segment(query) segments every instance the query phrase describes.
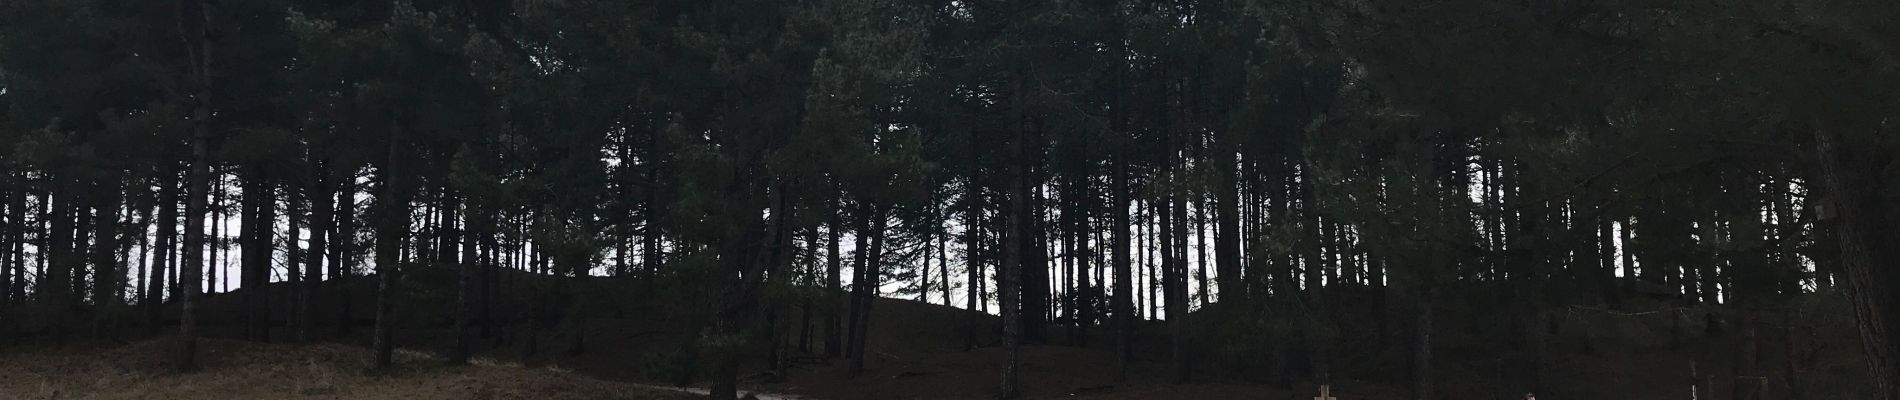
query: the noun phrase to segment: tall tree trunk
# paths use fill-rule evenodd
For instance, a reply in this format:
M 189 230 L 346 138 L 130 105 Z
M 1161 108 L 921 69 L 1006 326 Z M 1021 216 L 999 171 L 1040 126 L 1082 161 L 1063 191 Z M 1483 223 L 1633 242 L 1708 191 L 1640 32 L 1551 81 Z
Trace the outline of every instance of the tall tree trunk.
M 300 242 L 305 216 L 303 192 L 294 186 L 285 188 L 286 203 L 285 216 L 287 227 L 285 246 L 286 294 L 285 298 L 289 300 L 286 319 L 286 325 L 293 340 L 301 341 L 304 330 L 301 318 L 301 311 L 308 300 L 304 297 L 306 285 L 301 262 L 305 254 Z
M 845 355 L 855 363 L 858 356 L 856 344 L 861 334 L 857 329 L 857 320 L 862 317 L 862 302 L 858 301 L 858 296 L 866 290 L 863 286 L 865 279 L 864 273 L 867 268 L 870 257 L 868 253 L 871 236 L 871 208 L 868 202 L 858 201 L 855 214 L 857 224 L 855 238 L 853 265 L 853 282 L 847 298 L 849 313 L 846 320 Z
M 96 214 L 94 228 L 95 243 L 92 249 L 92 263 L 94 267 L 93 291 L 92 296 L 95 307 L 94 337 L 112 339 L 117 337 L 116 317 L 125 270 L 118 255 L 121 232 L 119 217 L 122 206 L 121 202 L 124 186 L 115 174 L 99 183 L 96 192 L 97 203 L 93 209 Z
M 24 256 L 27 239 L 26 232 L 31 228 L 26 222 L 27 201 L 30 191 L 26 186 L 23 178 L 15 178 L 20 188 L 7 201 L 11 202 L 8 210 L 10 218 L 14 223 L 11 227 L 12 235 L 11 247 L 9 253 L 11 260 L 10 265 L 13 282 L 8 290 L 0 293 L 0 297 L 8 297 L 17 303 L 26 302 L 25 291 L 26 262 Z
M 861 255 L 867 259 L 859 264 L 862 268 L 854 280 L 853 300 L 855 305 L 852 320 L 854 333 L 852 336 L 850 374 L 855 377 L 863 372 L 866 355 L 866 346 L 869 334 L 868 329 L 874 303 L 881 281 L 881 267 L 883 256 L 883 246 L 888 220 L 884 208 L 873 202 L 864 208 L 870 214 L 865 217 L 871 219 L 869 231 L 861 231 L 861 235 L 869 235 L 869 249 Z
M 195 85 L 192 97 L 192 153 L 186 178 L 188 188 L 184 240 L 183 271 L 180 278 L 183 290 L 180 325 L 181 347 L 175 366 L 178 371 L 196 370 L 196 304 L 201 285 L 200 277 L 204 261 L 204 214 L 208 192 L 211 101 L 213 47 L 212 8 L 205 0 L 182 0 L 179 21 L 180 33 L 192 55 L 192 75 Z
M 849 311 L 846 322 L 845 355 L 850 359 L 851 365 L 861 365 L 857 344 L 860 336 L 857 321 L 863 317 L 862 303 L 858 298 L 865 290 L 865 271 L 868 267 L 868 259 L 869 241 L 871 237 L 870 208 L 868 203 L 859 201 L 855 213 L 857 220 L 853 261 L 853 281 L 846 299 Z M 850 372 L 855 375 L 858 371 L 854 369 Z
M 1099 289 L 1094 287 L 1100 282 L 1090 283 L 1090 272 L 1098 265 L 1093 258 L 1096 250 L 1089 243 L 1091 228 L 1089 216 L 1096 210 L 1094 203 L 1095 196 L 1089 185 L 1090 179 L 1086 176 L 1093 172 L 1092 163 L 1085 161 L 1083 170 L 1077 172 L 1076 186 L 1076 211 L 1079 215 L 1075 218 L 1072 236 L 1076 244 L 1074 259 L 1076 264 L 1074 268 L 1075 305 L 1079 310 L 1076 314 L 1077 320 L 1074 340 L 1076 344 L 1086 347 L 1088 329 L 1095 323 Z
M 804 266 L 804 270 L 801 274 L 804 286 L 812 286 L 816 281 L 824 278 L 818 265 L 819 244 L 822 240 L 820 236 L 818 224 L 814 223 L 807 228 L 807 235 L 805 257 L 801 262 Z M 815 311 L 814 296 L 801 296 L 801 318 L 798 350 L 803 353 L 811 354 L 812 315 Z M 816 297 L 823 299 L 822 295 Z
M 1206 223 L 1207 215 L 1207 202 L 1204 197 L 1197 196 L 1193 202 L 1195 213 L 1192 232 L 1195 242 L 1195 261 L 1196 271 L 1194 277 L 1197 285 L 1199 302 L 1204 306 L 1212 302 L 1209 289 L 1210 284 L 1207 269 Z
M 481 218 L 481 225 L 473 227 L 480 238 L 480 243 L 486 251 L 478 263 L 481 273 L 480 318 L 482 322 L 480 336 L 484 339 L 491 339 L 495 337 L 495 320 L 493 306 L 495 299 L 499 296 L 500 286 L 496 281 L 496 274 L 506 265 L 499 260 L 501 248 L 499 243 L 497 223 L 503 218 L 495 209 L 484 209 Z
M 377 299 L 373 343 L 374 367 L 386 368 L 391 365 L 394 346 L 394 304 L 399 301 L 396 274 L 401 271 L 403 243 L 409 233 L 410 202 L 406 161 L 409 157 L 406 129 L 392 125 L 388 142 L 387 160 L 380 172 L 384 183 L 377 202 L 380 211 L 377 216 L 378 229 L 376 243 Z
M 766 274 L 785 258 L 792 211 L 790 204 L 792 196 L 786 193 L 792 183 L 776 180 L 768 185 L 770 218 L 761 228 L 756 216 L 738 219 L 744 224 L 737 235 L 728 234 L 719 245 L 720 266 L 735 278 L 720 281 L 724 286 L 718 319 L 711 332 L 730 346 L 722 350 L 713 369 L 714 380 L 709 396 L 716 400 L 734 400 L 737 396 L 736 387 L 739 349 L 749 348 L 752 336 L 746 331 L 755 327 L 761 307 L 758 294 Z M 726 198 L 736 198 L 738 193 L 723 193 Z M 753 206 L 743 203 L 737 208 Z
M 156 207 L 156 193 L 141 188 L 137 193 L 137 201 L 129 203 L 127 207 L 136 207 L 138 222 L 126 228 L 126 235 L 137 235 L 136 246 L 140 250 L 138 273 L 136 279 L 126 284 L 137 288 L 131 297 L 131 304 L 144 305 L 144 300 L 149 289 L 148 280 L 153 266 L 150 262 L 153 255 L 150 237 L 146 233 L 153 222 L 154 207 Z M 4 240 L 0 240 L 0 258 L 4 258 Z M 0 304 L 4 304 L 6 291 L 0 291 Z M 5 259 L 0 259 L 0 270 L 4 270 Z M 129 256 L 129 247 L 133 246 L 128 239 L 128 249 L 125 256 Z M 0 230 L 0 239 L 5 238 L 5 232 Z M 121 298 L 128 298 L 121 293 Z
M 336 226 L 332 233 L 332 247 L 330 257 L 332 279 L 336 282 L 334 291 L 339 294 L 336 304 L 336 326 L 335 337 L 349 337 L 355 324 L 352 312 L 355 282 L 354 278 L 358 272 L 355 266 L 356 205 L 357 185 L 355 168 L 350 168 L 339 176 L 339 187 L 336 194 L 335 209 Z
M 964 333 L 964 349 L 969 350 L 976 346 L 978 333 L 985 330 L 984 315 L 976 312 L 979 308 L 988 306 L 978 302 L 983 293 L 983 260 L 980 251 L 982 247 L 982 214 L 985 207 L 981 203 L 979 180 L 980 168 L 973 162 L 965 183 L 964 194 L 964 250 L 966 274 L 966 316 L 963 321 Z
M 1172 335 L 1172 369 L 1170 378 L 1173 383 L 1185 383 L 1190 379 L 1191 369 L 1189 350 L 1189 328 L 1187 322 L 1190 312 L 1189 308 L 1190 270 L 1186 264 L 1187 217 L 1185 195 L 1182 189 L 1186 183 L 1182 142 L 1187 132 L 1187 114 L 1183 89 L 1177 86 L 1172 89 L 1173 100 L 1169 131 L 1164 138 L 1166 152 L 1163 154 L 1162 167 L 1157 180 L 1162 182 L 1165 193 L 1160 207 L 1162 268 L 1167 318 Z
M 13 215 L 21 208 L 13 203 L 13 199 L 19 188 L 14 182 L 15 174 L 11 171 L 6 171 L 0 178 L 0 315 L 7 315 L 12 304 L 13 282 L 15 264 L 14 243 L 18 241 L 16 233 L 24 227 L 23 221 Z M 12 333 L 10 329 L 0 332 L 0 338 L 4 338 Z
M 953 280 L 949 275 L 948 263 L 947 248 L 949 244 L 948 234 L 943 223 L 948 217 L 940 214 L 937 226 L 939 230 L 936 234 L 937 244 L 939 273 L 942 288 L 943 304 L 948 307 L 954 307 L 955 305 L 951 298 L 951 283 Z
M 90 294 L 87 290 L 89 266 L 93 257 L 91 250 L 95 247 L 92 239 L 96 218 L 91 210 L 99 194 L 87 193 L 93 191 L 84 187 L 85 182 L 75 182 L 69 193 L 74 193 L 75 200 L 67 204 L 67 218 L 75 220 L 67 242 L 69 246 L 66 250 L 66 260 L 62 264 L 67 274 L 65 293 L 70 296 L 62 299 L 63 303 L 74 311 L 83 304 Z
M 1818 154 L 1819 182 L 1832 197 L 1837 234 L 1835 238 L 1840 247 L 1839 269 L 1848 287 L 1857 326 L 1867 358 L 1874 398 L 1880 400 L 1900 400 L 1900 314 L 1900 272 L 1892 263 L 1900 258 L 1893 250 L 1892 211 L 1883 206 L 1884 183 L 1877 171 L 1883 163 L 1872 158 L 1875 152 L 1856 152 L 1857 148 L 1843 144 L 1839 133 L 1823 128 L 1815 130 L 1815 146 Z
M 209 206 L 211 229 L 211 235 L 208 241 L 210 256 L 207 274 L 206 291 L 213 293 L 220 292 L 220 283 L 224 283 L 224 291 L 228 291 L 228 273 L 227 268 L 229 263 L 227 259 L 228 247 L 226 227 L 227 213 L 225 174 L 222 170 L 214 169 L 211 192 L 212 199 Z M 220 273 L 227 275 L 224 279 L 220 279 Z
M 1435 400 L 1433 380 L 1433 355 L 1432 336 L 1434 319 L 1433 315 L 1434 311 L 1430 300 L 1429 289 L 1422 289 L 1416 294 L 1420 297 L 1415 304 L 1413 346 L 1412 369 L 1413 380 L 1412 391 L 1412 400 Z
M 827 254 L 825 272 L 826 288 L 822 296 L 824 300 L 825 356 L 829 358 L 836 358 L 842 354 L 841 325 L 839 319 L 840 309 L 839 294 L 841 290 L 841 272 L 840 236 L 841 226 L 835 200 L 828 213 L 826 232 L 826 247 Z
M 40 247 L 46 249 L 49 267 L 45 274 L 39 275 L 44 282 L 39 282 L 36 289 L 41 301 L 46 302 L 63 315 L 71 305 L 72 271 L 72 260 L 74 228 L 71 195 L 62 195 L 52 198 L 52 209 L 49 246 Z M 65 177 L 55 177 L 52 181 L 64 183 Z
M 268 342 L 271 326 L 269 282 L 273 269 L 275 210 L 275 188 L 266 180 L 262 166 L 253 164 L 245 167 L 247 173 L 243 178 L 242 200 L 245 204 L 241 235 L 242 285 L 246 307 L 245 319 L 248 324 L 246 337 L 251 340 Z
M 1131 249 L 1130 192 L 1125 150 L 1118 149 L 1113 159 L 1113 205 L 1111 213 L 1112 220 L 1113 276 L 1112 313 L 1115 319 L 1115 351 L 1118 364 L 1118 380 L 1126 381 L 1132 357 L 1135 316 Z
M 1047 219 L 1044 214 L 1043 169 L 1043 119 L 1038 113 L 1027 112 L 1025 123 L 1022 153 L 1017 162 L 1024 168 L 1022 185 L 1026 186 L 1025 213 L 1023 223 L 1024 234 L 1019 237 L 1020 265 L 1016 270 L 1019 276 L 1016 282 L 1022 296 L 1018 299 L 1020 307 L 1018 317 L 1023 319 L 1020 326 L 1023 342 L 1034 344 L 1047 343 L 1046 326 L 1050 309 L 1050 269 L 1043 225 Z
M 1013 156 L 1010 161 L 1010 191 L 1007 219 L 1007 229 L 1003 241 L 1003 260 L 997 273 L 999 290 L 998 294 L 1004 328 L 1003 341 L 1008 354 L 1000 390 L 1000 398 L 1011 399 L 1019 394 L 1020 349 L 1023 319 L 1020 314 L 1026 312 L 1022 307 L 1023 292 L 1020 272 L 1024 267 L 1024 245 L 1030 238 L 1027 220 L 1030 216 L 1027 203 L 1031 190 L 1027 177 L 1026 132 L 1018 132 L 1012 141 Z
M 297 336 L 299 341 L 309 342 L 315 339 L 315 314 L 322 290 L 323 261 L 329 253 L 328 239 L 335 216 L 333 194 L 330 189 L 328 170 L 319 161 L 314 169 L 311 183 L 304 196 L 310 200 L 311 206 L 309 221 L 310 240 L 304 260 L 304 285 L 299 309 L 294 312 L 299 330 Z M 332 271 L 329 277 L 333 280 L 337 279 L 336 267 L 332 265 Z M 339 291 L 338 295 L 348 295 Z
M 470 325 L 474 315 L 475 282 L 477 271 L 477 252 L 479 243 L 470 232 L 477 227 L 485 226 L 485 222 L 478 219 L 485 212 L 476 208 L 472 200 L 462 214 L 465 218 L 464 229 L 458 233 L 461 237 L 460 244 L 462 252 L 458 270 L 456 320 L 455 333 L 456 341 L 449 358 L 450 362 L 456 364 L 467 364 L 471 349 L 471 336 Z

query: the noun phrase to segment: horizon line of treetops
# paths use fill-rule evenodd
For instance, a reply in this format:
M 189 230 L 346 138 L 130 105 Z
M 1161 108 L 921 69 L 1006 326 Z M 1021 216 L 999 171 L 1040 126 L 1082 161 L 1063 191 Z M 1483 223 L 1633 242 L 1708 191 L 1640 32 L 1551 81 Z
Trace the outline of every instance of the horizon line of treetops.
M 1552 306 L 1621 304 L 1639 294 L 1706 306 L 1708 323 L 1748 330 L 1804 292 L 1846 293 L 1852 301 L 1879 399 L 1900 397 L 1900 277 L 1892 227 L 1900 212 L 1890 195 L 1895 142 L 1886 118 L 1895 109 L 1900 55 L 1857 32 L 1880 32 L 1894 5 L 1841 8 L 1823 0 L 1721 1 L 1717 4 L 1532 6 L 1475 0 L 1421 2 L 820 0 L 775 3 L 456 0 L 231 2 L 46 0 L 0 4 L 0 289 L 0 316 L 82 314 L 101 335 L 115 335 L 123 320 L 160 321 L 166 304 L 178 303 L 181 369 L 194 366 L 202 292 L 289 282 L 289 325 L 311 340 L 324 281 L 375 275 L 375 365 L 390 364 L 396 303 L 418 287 L 404 277 L 437 270 L 454 282 L 455 360 L 465 360 L 498 276 L 495 267 L 576 279 L 598 268 L 630 293 L 677 293 L 699 325 L 716 398 L 732 398 L 739 366 L 785 306 L 817 313 L 828 353 L 848 354 L 859 371 L 872 300 L 886 289 L 996 314 L 1011 358 L 1000 393 L 1014 395 L 1019 345 L 1050 342 L 1053 326 L 1077 342 L 1098 326 L 1111 336 L 1125 372 L 1138 319 L 1166 318 L 1172 380 L 1190 380 L 1194 329 L 1185 310 L 1211 309 L 1192 318 L 1277 320 L 1314 343 L 1297 373 L 1325 377 L 1333 311 L 1378 316 L 1392 350 L 1410 358 L 1413 397 L 1430 398 L 1434 309 L 1501 313 L 1511 322 L 1498 338 L 1535 353 Z M 270 340 L 269 296 L 240 289 L 247 338 Z M 589 280 L 558 278 L 548 291 L 574 291 Z

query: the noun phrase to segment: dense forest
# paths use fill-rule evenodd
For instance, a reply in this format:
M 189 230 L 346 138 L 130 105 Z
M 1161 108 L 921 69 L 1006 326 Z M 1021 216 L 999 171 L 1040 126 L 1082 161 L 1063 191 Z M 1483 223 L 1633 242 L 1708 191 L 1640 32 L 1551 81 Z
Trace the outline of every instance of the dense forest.
M 690 336 L 668 362 L 728 400 L 760 359 L 776 368 L 798 351 L 866 368 L 868 334 L 882 297 L 971 309 L 953 321 L 967 348 L 1001 347 L 1011 356 L 987 384 L 1005 399 L 1018 394 L 1020 348 L 1059 345 L 1110 349 L 1124 376 L 1134 361 L 1168 364 L 1166 380 L 1185 383 L 1243 370 L 1260 382 L 1328 382 L 1373 364 L 1414 399 L 1434 399 L 1446 324 L 1475 325 L 1513 391 L 1545 392 L 1551 355 L 1576 312 L 1673 318 L 1675 342 L 1719 339 L 1734 362 L 1711 374 L 1738 399 L 1800 398 L 1795 361 L 1777 355 L 1809 299 L 1841 297 L 1866 362 L 1854 367 L 1869 399 L 1900 400 L 1900 126 L 1900 4 L 1867 0 L 1562 1 L 1398 0 L 627 0 L 23 0 L 0 2 L 0 343 L 160 335 L 180 337 L 169 363 L 183 371 L 200 365 L 199 336 L 297 342 L 366 338 L 380 367 L 418 330 L 441 331 L 447 360 L 498 350 L 494 337 L 526 327 L 527 337 L 614 314 L 661 313 Z M 617 345 L 572 331 L 551 338 L 573 352 Z

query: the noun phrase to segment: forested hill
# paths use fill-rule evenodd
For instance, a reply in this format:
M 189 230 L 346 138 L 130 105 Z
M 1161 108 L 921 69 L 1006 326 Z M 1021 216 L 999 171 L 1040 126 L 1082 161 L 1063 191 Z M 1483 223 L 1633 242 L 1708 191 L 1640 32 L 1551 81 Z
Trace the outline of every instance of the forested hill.
M 1233 392 L 1115 392 L 1129 397 L 1246 396 L 1327 385 L 1385 389 L 1344 395 L 1425 400 L 1449 396 L 1609 396 L 1579 374 L 1643 371 L 1680 376 L 1644 384 L 1742 400 L 1810 396 L 1900 399 L 1900 150 L 1892 118 L 1900 93 L 1900 5 L 1872 0 L 1555 1 L 1425 0 L 834 0 L 766 1 L 558 0 L 33 0 L 0 2 L 0 340 L 17 345 L 175 335 L 171 369 L 226 368 L 197 346 L 204 335 L 259 341 L 364 341 L 377 369 L 396 364 L 395 349 L 423 343 L 453 364 L 477 354 L 534 357 L 558 338 L 571 359 L 626 344 L 629 375 L 708 385 L 712 398 L 737 398 L 737 388 L 786 379 L 810 393 L 881 398 L 908 393 L 828 391 L 872 380 L 927 375 L 970 396 L 1055 396 L 1133 382 L 1244 384 Z M 838 380 L 799 381 L 796 365 L 834 365 Z M 906 353 L 921 346 L 976 358 Z M 1596 357 L 1664 348 L 1666 356 Z

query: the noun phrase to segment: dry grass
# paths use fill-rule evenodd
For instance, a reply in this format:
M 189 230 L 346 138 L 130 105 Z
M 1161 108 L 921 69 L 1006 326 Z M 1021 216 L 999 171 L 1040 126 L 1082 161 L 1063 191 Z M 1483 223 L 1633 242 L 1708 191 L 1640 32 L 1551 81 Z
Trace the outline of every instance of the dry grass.
M 511 364 L 486 361 L 470 366 L 446 366 L 424 353 L 406 351 L 398 353 L 398 367 L 374 373 L 365 367 L 369 354 L 365 349 L 335 344 L 279 345 L 208 339 L 202 343 L 202 370 L 189 373 L 174 373 L 167 363 L 177 346 L 173 340 L 161 339 L 120 346 L 69 347 L 0 355 L 0 399 L 638 399 L 694 398 L 688 395 L 621 383 L 603 381 L 552 370 L 522 368 Z

